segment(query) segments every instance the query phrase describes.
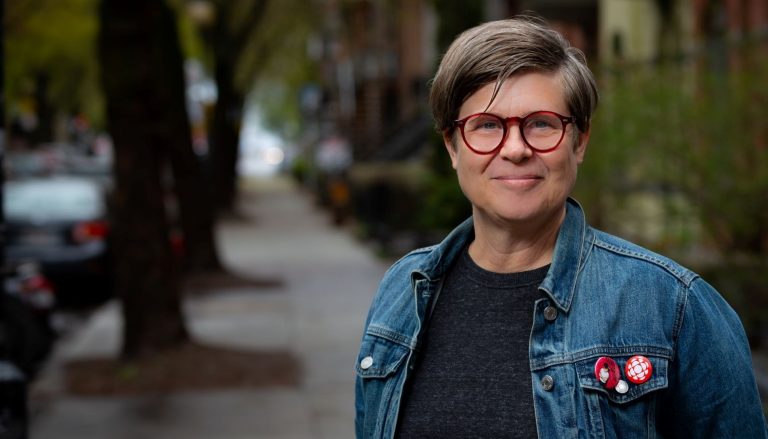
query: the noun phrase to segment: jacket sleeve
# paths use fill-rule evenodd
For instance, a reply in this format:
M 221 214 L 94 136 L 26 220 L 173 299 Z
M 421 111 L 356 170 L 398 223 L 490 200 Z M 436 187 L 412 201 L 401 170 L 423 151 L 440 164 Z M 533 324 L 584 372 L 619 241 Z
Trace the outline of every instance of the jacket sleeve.
M 365 397 L 363 381 L 360 375 L 355 371 L 355 436 L 357 439 L 361 439 L 365 437 L 365 427 L 364 429 L 366 412 L 365 403 Z M 381 294 L 381 283 L 373 300 L 364 323 L 362 332 L 361 343 L 370 323 Z M 355 363 L 355 370 L 357 369 L 357 365 Z
M 356 375 L 355 392 L 355 407 L 356 411 L 355 416 L 355 437 L 359 439 L 364 438 L 364 431 L 363 427 L 364 423 L 364 418 L 365 414 L 364 409 L 362 389 L 362 381 L 360 377 Z
M 668 388 L 665 397 L 661 399 L 657 414 L 660 429 L 672 437 L 736 437 L 767 438 L 766 425 L 753 371 L 750 350 L 742 324 L 734 311 L 712 287 L 698 277 L 687 290 L 676 346 L 676 355 L 670 367 Z

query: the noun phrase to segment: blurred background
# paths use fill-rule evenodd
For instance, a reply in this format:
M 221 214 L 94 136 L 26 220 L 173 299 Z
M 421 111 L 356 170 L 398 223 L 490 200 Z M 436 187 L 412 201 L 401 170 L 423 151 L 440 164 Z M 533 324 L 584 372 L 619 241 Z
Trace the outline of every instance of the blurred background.
M 5 408 L 24 419 L 27 415 L 20 402 L 26 385 L 41 367 L 60 333 L 112 298 L 121 298 L 124 325 L 119 358 L 128 359 L 152 355 L 189 338 L 181 305 L 185 278 L 227 272 L 215 234 L 220 223 L 236 216 L 248 181 L 287 177 L 329 216 L 331 223 L 363 243 L 386 262 L 418 246 L 434 243 L 470 213 L 426 107 L 430 79 L 442 53 L 459 32 L 481 22 L 532 10 L 546 19 L 585 53 L 600 85 L 601 101 L 593 123 L 591 142 L 575 194 L 595 226 L 669 255 L 704 275 L 739 312 L 756 353 L 762 351 L 768 334 L 768 122 L 768 0 L 183 0 L 115 2 L 92 0 L 6 0 L 2 6 L 2 104 L 4 267 L 2 366 Z

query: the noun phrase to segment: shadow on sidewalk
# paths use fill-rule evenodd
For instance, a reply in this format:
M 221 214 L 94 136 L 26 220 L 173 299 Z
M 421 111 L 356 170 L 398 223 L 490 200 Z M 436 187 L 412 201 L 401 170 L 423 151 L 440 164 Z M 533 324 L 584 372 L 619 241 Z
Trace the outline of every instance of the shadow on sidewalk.
M 123 361 L 113 358 L 84 358 L 71 360 L 64 365 L 65 387 L 68 394 L 79 396 L 110 396 L 156 394 L 217 389 L 264 388 L 279 387 L 295 387 L 299 385 L 300 369 L 298 361 L 292 354 L 282 351 L 249 351 L 189 342 L 152 356 L 132 361 Z
M 188 274 L 182 282 L 184 295 L 206 294 L 218 292 L 223 290 L 238 289 L 247 289 L 254 292 L 265 291 L 270 291 L 284 288 L 284 280 L 277 277 L 269 277 L 263 276 L 257 277 L 238 273 L 230 269 L 226 269 L 222 271 L 212 273 Z

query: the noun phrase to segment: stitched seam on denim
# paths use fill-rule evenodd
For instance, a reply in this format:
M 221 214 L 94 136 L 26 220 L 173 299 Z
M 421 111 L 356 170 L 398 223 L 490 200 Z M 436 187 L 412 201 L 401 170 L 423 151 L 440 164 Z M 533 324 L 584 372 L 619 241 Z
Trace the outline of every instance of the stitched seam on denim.
M 585 264 L 586 257 L 583 257 L 585 243 L 588 239 L 587 235 L 588 227 L 582 210 L 582 218 L 581 241 L 579 245 L 579 258 L 577 262 L 576 269 L 576 273 L 575 273 L 569 296 L 569 302 L 567 307 L 568 311 L 569 309 L 577 288 L 578 278 Z
M 682 288 L 682 299 L 677 301 L 677 308 L 675 314 L 675 319 L 673 323 L 672 332 L 673 354 L 671 360 L 674 360 L 675 354 L 676 352 L 680 334 L 684 323 L 685 313 L 687 309 L 690 291 L 690 287 Z
M 411 350 L 403 349 L 403 346 L 399 345 L 398 350 L 402 350 L 402 355 L 397 356 L 394 360 L 380 366 L 375 366 L 364 369 L 360 366 L 360 362 L 357 363 L 355 368 L 358 376 L 363 379 L 370 378 L 383 378 L 395 373 L 407 356 L 406 354 L 412 352 Z
M 419 325 L 413 339 L 411 349 L 417 352 L 421 350 L 423 334 L 427 327 L 437 301 L 441 292 L 445 277 L 438 278 L 424 290 L 426 290 L 422 295 L 427 302 L 425 305 L 425 311 L 424 315 L 420 317 Z M 417 291 L 415 286 L 413 291 Z
M 406 254 L 403 258 L 413 255 L 416 255 L 422 253 L 428 253 L 432 251 L 440 245 L 438 244 L 434 244 L 432 245 L 415 249 Z
M 407 260 L 416 257 L 431 253 L 439 245 L 434 245 L 413 250 L 408 253 L 404 255 L 392 264 L 387 270 L 385 274 L 385 278 L 392 273 L 393 273 L 402 266 L 406 264 Z M 418 270 L 413 270 L 412 274 L 420 271 Z M 420 265 L 423 261 L 423 260 L 418 262 Z
M 383 437 L 384 429 L 389 416 L 391 401 L 394 396 L 396 380 L 386 380 L 388 381 L 385 385 L 381 393 L 387 396 L 386 401 L 382 401 L 377 414 L 378 421 L 376 425 L 377 437 Z
M 655 418 L 656 410 L 656 404 L 658 395 L 654 395 L 649 402 L 646 429 L 648 432 L 650 438 L 656 437 L 655 434 L 656 416 Z
M 367 334 L 380 337 L 398 344 L 408 348 L 413 348 L 415 344 L 410 336 L 404 335 L 392 330 L 372 324 L 368 328 L 366 332 Z
M 644 354 L 663 358 L 671 360 L 675 354 L 671 348 L 647 345 L 619 346 L 599 346 L 570 353 L 562 354 L 555 354 L 543 359 L 532 359 L 530 363 L 532 370 L 537 370 L 561 364 L 569 364 L 593 357 L 604 355 L 610 356 L 617 355 L 627 355 Z
M 598 438 L 605 439 L 606 437 L 602 411 L 600 407 L 600 402 L 597 394 L 592 395 L 585 391 L 584 397 L 586 398 L 587 412 L 589 413 L 595 428 L 595 437 Z
M 605 242 L 596 237 L 594 244 L 604 249 L 618 254 L 652 263 L 666 270 L 682 283 L 688 287 L 691 283 L 698 275 L 667 260 L 661 259 L 646 253 L 632 250 Z
M 580 276 L 587 264 L 587 260 L 588 260 L 597 239 L 596 235 L 591 228 L 586 228 L 584 232 L 585 234 L 591 231 L 592 240 L 589 244 L 583 259 L 580 259 L 579 263 L 580 265 L 577 266 L 577 271 L 573 281 L 572 289 L 570 297 L 572 298 L 575 296 Z M 580 252 L 580 258 L 582 253 L 584 247 L 582 247 L 582 252 Z
M 604 387 L 589 385 L 579 385 L 583 389 L 587 389 L 599 392 L 604 394 L 612 401 L 621 404 L 627 403 L 654 391 L 661 389 L 668 388 L 668 384 L 667 380 L 657 380 L 654 382 L 647 382 L 632 388 L 626 394 L 616 395 L 611 395 Z
M 409 366 L 412 360 L 413 355 L 413 351 L 410 351 L 407 357 L 405 365 L 405 369 L 399 381 L 399 386 L 397 390 L 398 398 L 398 402 L 395 406 L 394 417 L 394 424 L 392 430 L 392 434 L 391 436 L 393 439 L 397 429 L 397 425 L 400 414 L 400 410 L 403 396 L 405 383 L 408 378 L 409 372 Z

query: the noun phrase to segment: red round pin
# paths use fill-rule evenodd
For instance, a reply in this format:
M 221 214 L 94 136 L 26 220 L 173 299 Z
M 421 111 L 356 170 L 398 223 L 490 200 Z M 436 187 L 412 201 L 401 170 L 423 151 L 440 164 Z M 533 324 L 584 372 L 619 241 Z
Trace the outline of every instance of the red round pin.
M 594 372 L 596 379 L 608 389 L 614 389 L 618 383 L 621 377 L 619 367 L 615 361 L 609 357 L 600 357 L 596 362 L 594 368 Z
M 625 365 L 625 374 L 628 380 L 635 384 L 641 384 L 647 382 L 651 377 L 653 370 L 652 364 L 649 359 L 641 355 L 637 355 L 630 358 Z

